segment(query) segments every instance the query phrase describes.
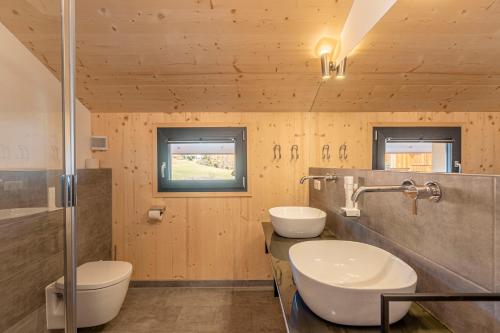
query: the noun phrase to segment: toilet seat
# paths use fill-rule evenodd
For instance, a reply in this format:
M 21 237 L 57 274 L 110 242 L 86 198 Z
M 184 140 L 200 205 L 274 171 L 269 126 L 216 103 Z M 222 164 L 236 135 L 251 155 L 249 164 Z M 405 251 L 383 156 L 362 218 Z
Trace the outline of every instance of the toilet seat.
M 80 291 L 102 289 L 119 283 L 129 278 L 132 271 L 132 266 L 130 263 L 121 261 L 99 261 L 95 262 L 89 262 L 77 267 L 77 290 Z M 56 282 L 54 286 L 58 289 L 64 289 L 64 277 L 60 277 Z

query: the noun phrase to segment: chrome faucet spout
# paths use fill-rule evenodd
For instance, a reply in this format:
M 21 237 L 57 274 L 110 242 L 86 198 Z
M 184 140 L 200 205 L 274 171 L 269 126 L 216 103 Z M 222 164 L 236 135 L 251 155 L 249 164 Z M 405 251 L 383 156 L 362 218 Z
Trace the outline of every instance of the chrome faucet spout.
M 358 202 L 359 198 L 363 193 L 376 192 L 404 192 L 408 190 L 408 186 L 402 185 L 382 185 L 380 186 L 362 186 L 357 189 L 353 194 L 352 196 L 352 200 L 354 203 Z
M 304 184 L 306 180 L 316 180 L 314 179 L 329 181 L 336 181 L 337 176 L 329 174 L 325 174 L 327 175 L 315 175 L 305 176 L 301 177 L 300 181 L 300 184 Z
M 413 201 L 412 210 L 413 214 L 417 216 L 417 199 L 427 199 L 433 202 L 439 202 L 442 196 L 442 192 L 440 186 L 436 182 L 430 181 L 427 182 L 423 185 L 417 185 L 415 181 L 409 179 L 404 181 L 401 185 L 388 185 L 366 186 L 361 186 L 353 193 L 351 198 L 354 203 L 358 202 L 359 198 L 363 193 L 376 192 L 402 192 L 405 196 Z

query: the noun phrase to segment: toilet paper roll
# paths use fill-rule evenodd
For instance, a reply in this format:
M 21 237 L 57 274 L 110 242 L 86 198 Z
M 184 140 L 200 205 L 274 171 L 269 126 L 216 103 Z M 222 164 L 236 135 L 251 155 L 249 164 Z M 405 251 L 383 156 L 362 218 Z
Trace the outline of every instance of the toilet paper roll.
M 149 210 L 148 212 L 148 216 L 150 221 L 162 221 L 163 215 L 160 210 Z
M 98 169 L 99 167 L 99 159 L 90 158 L 85 160 L 85 168 L 88 169 Z

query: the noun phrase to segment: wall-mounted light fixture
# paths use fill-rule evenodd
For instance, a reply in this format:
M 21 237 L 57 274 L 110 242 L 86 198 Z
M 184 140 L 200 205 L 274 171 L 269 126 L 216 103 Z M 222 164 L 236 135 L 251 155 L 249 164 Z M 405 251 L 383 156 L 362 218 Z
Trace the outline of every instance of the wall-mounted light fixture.
M 345 78 L 346 69 L 347 65 L 347 57 L 345 57 L 337 64 L 336 69 L 336 77 L 337 79 L 341 79 Z
M 325 53 L 321 55 L 321 67 L 322 79 L 325 80 L 329 79 L 334 71 L 334 65 L 332 61 L 330 59 L 329 54 Z
M 343 58 L 338 64 L 334 64 L 330 59 L 328 54 L 321 54 L 321 69 L 322 79 L 326 80 L 332 77 L 334 73 L 336 79 L 341 79 L 345 78 L 347 63 L 347 57 Z
M 334 57 L 334 52 L 338 49 L 336 48 L 337 44 L 337 40 L 328 37 L 324 37 L 317 42 L 315 50 L 316 54 L 321 60 L 321 68 L 322 78 L 325 80 L 330 78 L 334 70 L 334 63 L 330 60 Z
M 331 38 L 326 37 L 317 42 L 316 49 L 316 54 L 320 57 L 321 63 L 321 71 L 322 79 L 326 80 L 331 78 L 334 74 L 336 78 L 341 79 L 345 77 L 346 67 L 346 62 L 347 58 L 343 58 L 337 65 L 332 61 L 335 57 L 339 48 L 337 46 L 337 41 Z

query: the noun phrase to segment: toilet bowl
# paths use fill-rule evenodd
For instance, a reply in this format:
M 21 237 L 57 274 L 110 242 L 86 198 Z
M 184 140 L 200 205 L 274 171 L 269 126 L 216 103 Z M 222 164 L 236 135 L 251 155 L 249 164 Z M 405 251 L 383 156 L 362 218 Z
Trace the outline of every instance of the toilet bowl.
M 118 314 L 125 298 L 132 272 L 132 266 L 129 262 L 115 261 L 99 261 L 85 263 L 77 268 L 77 327 L 89 327 L 101 325 L 110 321 Z M 47 329 L 59 329 L 64 328 L 65 323 L 63 293 L 64 295 L 64 276 L 46 287 L 46 307 Z

